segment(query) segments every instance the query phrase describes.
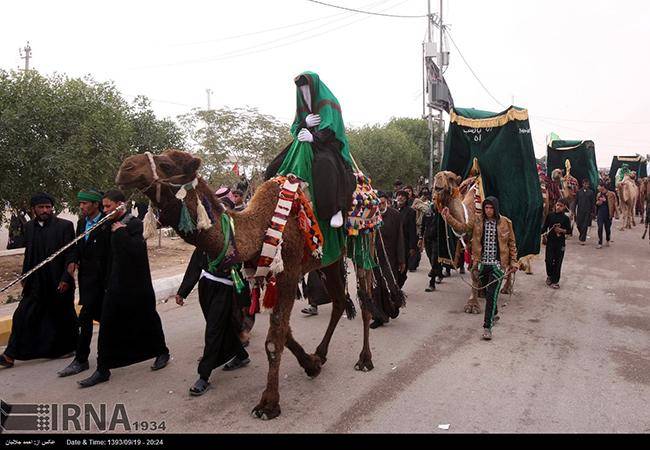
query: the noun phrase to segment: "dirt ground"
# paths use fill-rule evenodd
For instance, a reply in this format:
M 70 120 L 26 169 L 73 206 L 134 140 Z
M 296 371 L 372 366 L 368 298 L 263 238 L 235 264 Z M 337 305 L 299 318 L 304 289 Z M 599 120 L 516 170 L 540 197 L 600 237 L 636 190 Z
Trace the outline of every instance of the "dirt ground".
M 148 250 L 150 266 L 151 270 L 155 278 L 155 272 L 161 270 L 168 269 L 172 267 L 184 265 L 188 263 L 194 247 L 186 243 L 177 237 L 162 237 L 161 246 L 158 246 L 158 237 L 148 240 Z M 13 256 L 6 256 L 0 257 L 0 288 L 4 287 L 20 275 L 22 270 L 23 255 L 17 255 Z M 0 294 L 0 305 L 19 298 L 21 288 L 19 283 L 7 291 Z

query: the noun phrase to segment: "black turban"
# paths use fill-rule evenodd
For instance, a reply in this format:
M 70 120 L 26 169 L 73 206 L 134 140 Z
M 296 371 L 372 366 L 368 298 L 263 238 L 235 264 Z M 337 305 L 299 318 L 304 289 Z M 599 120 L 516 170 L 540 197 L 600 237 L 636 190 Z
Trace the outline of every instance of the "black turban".
M 30 201 L 30 206 L 33 207 L 40 204 L 45 204 L 49 203 L 53 206 L 55 205 L 55 201 L 53 197 L 50 195 L 44 192 L 40 192 L 34 195 L 33 195 Z

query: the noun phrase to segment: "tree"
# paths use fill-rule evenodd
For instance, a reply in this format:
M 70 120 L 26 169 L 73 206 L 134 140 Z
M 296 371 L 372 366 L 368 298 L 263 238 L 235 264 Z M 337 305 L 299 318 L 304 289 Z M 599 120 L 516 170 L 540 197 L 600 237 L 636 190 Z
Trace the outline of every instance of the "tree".
M 231 185 L 240 178 L 233 170 L 236 164 L 240 174 L 244 174 L 250 179 L 259 178 L 271 161 L 292 138 L 288 126 L 272 116 L 263 114 L 254 108 L 231 108 L 225 107 L 217 110 L 205 110 L 195 109 L 190 113 L 180 116 L 179 120 L 193 148 L 203 159 L 202 171 L 205 178 L 214 186 L 221 184 Z
M 385 127 L 390 128 L 396 128 L 401 130 L 406 133 L 413 142 L 418 146 L 425 161 L 428 163 L 430 156 L 430 136 L 429 127 L 427 121 L 423 119 L 407 118 L 392 118 Z M 438 123 L 434 121 L 434 141 L 437 146 L 440 136 L 440 128 Z M 439 161 L 435 158 L 434 162 L 434 166 L 438 165 Z
M 415 182 L 419 176 L 426 173 L 426 162 L 422 156 L 421 150 L 408 134 L 399 127 L 395 126 L 385 127 L 375 125 L 350 130 L 348 134 L 351 151 L 364 173 L 372 179 L 374 188 L 391 189 L 395 180 L 400 179 L 406 182 Z
M 174 122 L 156 120 L 145 98 L 139 98 L 134 105 L 130 105 L 111 82 L 97 82 L 90 77 L 72 78 L 59 74 L 46 77 L 33 70 L 28 72 L 0 71 L 0 152 L 4 157 L 0 159 L 0 202 L 11 209 L 18 210 L 27 206 L 31 195 L 38 191 L 47 191 L 59 201 L 59 211 L 66 207 L 76 211 L 76 194 L 81 188 L 92 187 L 106 190 L 113 187 L 115 174 L 122 160 L 127 156 L 145 150 L 159 150 L 170 146 L 183 145 L 182 132 Z

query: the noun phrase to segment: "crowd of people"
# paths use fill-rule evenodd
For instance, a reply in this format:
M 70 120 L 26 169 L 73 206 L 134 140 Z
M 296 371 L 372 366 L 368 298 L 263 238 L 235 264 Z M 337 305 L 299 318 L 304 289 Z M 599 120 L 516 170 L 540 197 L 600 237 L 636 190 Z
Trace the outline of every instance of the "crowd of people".
M 46 193 L 35 194 L 31 199 L 33 218 L 24 226 L 23 241 L 26 250 L 22 273 L 29 271 L 77 236 L 85 235 L 73 246 L 62 252 L 45 267 L 23 280 L 23 297 L 13 316 L 13 325 L 7 348 L 0 357 L 0 367 L 11 368 L 17 360 L 74 356 L 71 362 L 57 374 L 64 378 L 88 370 L 94 322 L 99 322 L 96 369 L 90 377 L 77 381 L 81 387 L 89 387 L 110 380 L 111 370 L 153 358 L 152 370 L 162 369 L 169 363 L 170 357 L 156 303 L 141 220 L 125 210 L 125 195 L 116 189 L 103 193 L 92 188 L 78 192 L 80 218 L 75 229 L 72 223 L 54 215 L 55 200 Z M 397 318 L 405 300 L 403 289 L 410 273 L 418 269 L 424 252 L 431 266 L 424 292 L 431 293 L 450 274 L 451 266 L 439 263 L 438 235 L 442 220 L 459 233 L 466 233 L 471 239 L 468 258 L 484 292 L 486 300 L 483 339 L 491 340 L 493 326 L 498 320 L 498 297 L 504 277 L 518 269 L 516 240 L 511 220 L 499 213 L 499 200 L 490 196 L 483 201 L 482 214 L 477 214 L 464 224 L 455 219 L 446 207 L 439 212 L 427 186 L 421 186 L 417 191 L 397 180 L 393 191 L 379 192 L 379 209 L 384 223 L 375 237 L 377 254 L 371 328 L 378 328 Z M 176 303 L 182 306 L 197 283 L 199 301 L 206 324 L 204 350 L 197 369 L 199 377 L 189 390 L 191 395 L 202 395 L 210 386 L 209 379 L 214 369 L 234 370 L 248 365 L 251 359 L 246 351 L 255 317 L 251 310 L 250 290 L 237 290 L 231 272 L 210 267 L 207 253 L 197 249 L 192 256 L 176 296 Z M 602 179 L 595 193 L 586 179 L 576 194 L 574 214 L 579 244 L 585 245 L 589 228 L 597 221 L 598 249 L 611 244 L 612 222 L 617 212 L 617 195 L 609 189 L 609 180 Z M 573 232 L 567 200 L 559 198 L 546 218 L 542 230 L 548 286 L 559 290 L 567 237 Z M 308 306 L 301 310 L 305 315 L 317 315 L 319 306 L 331 302 L 323 275 L 319 270 L 306 275 L 297 294 L 308 299 Z M 215 194 L 228 209 L 241 212 L 246 206 L 247 192 L 222 186 Z M 75 312 L 75 272 L 78 283 L 80 312 Z M 464 272 L 465 261 L 462 257 L 453 268 Z

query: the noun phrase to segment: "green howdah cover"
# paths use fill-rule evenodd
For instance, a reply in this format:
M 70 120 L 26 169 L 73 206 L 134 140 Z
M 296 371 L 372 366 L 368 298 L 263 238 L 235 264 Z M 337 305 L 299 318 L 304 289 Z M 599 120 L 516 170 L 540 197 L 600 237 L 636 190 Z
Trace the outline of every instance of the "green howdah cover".
M 554 140 L 547 147 L 547 174 L 550 176 L 553 170 L 559 168 L 565 173 L 565 161 L 569 159 L 571 166 L 570 174 L 577 179 L 580 186 L 583 179 L 588 179 L 593 189 L 598 185 L 599 177 L 595 154 L 595 147 L 593 141 L 559 140 Z
M 637 173 L 637 178 L 642 178 L 647 177 L 647 163 L 644 158 L 637 155 L 633 156 L 615 156 L 613 157 L 609 173 L 610 181 L 610 190 L 615 190 L 615 177 L 618 170 L 626 163 L 629 169 Z M 629 161 L 631 160 L 637 160 L 635 161 Z
M 518 249 L 518 258 L 539 253 L 540 247 L 543 207 L 543 203 L 527 110 L 521 108 L 511 107 L 500 113 L 489 112 L 472 109 L 454 108 L 451 114 L 451 121 L 445 142 L 445 149 L 441 168 L 460 175 L 465 179 L 469 174 L 474 158 L 478 159 L 479 166 L 482 177 L 485 196 L 495 196 L 499 200 L 501 213 L 512 220 Z M 443 227 L 439 244 L 439 251 L 442 258 L 448 253 Z

